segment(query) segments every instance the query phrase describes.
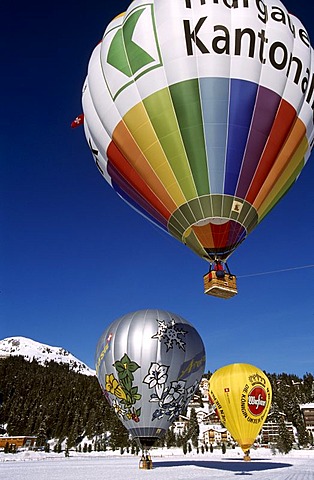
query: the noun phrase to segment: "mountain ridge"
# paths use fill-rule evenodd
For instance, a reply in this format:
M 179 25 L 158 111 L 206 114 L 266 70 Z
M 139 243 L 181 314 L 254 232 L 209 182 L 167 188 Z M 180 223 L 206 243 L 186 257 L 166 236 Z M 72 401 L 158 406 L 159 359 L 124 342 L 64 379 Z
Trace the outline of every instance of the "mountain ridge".
M 63 364 L 67 364 L 72 371 L 89 376 L 93 376 L 97 373 L 63 347 L 57 347 L 38 342 L 29 338 L 21 336 L 13 336 L 0 340 L 0 359 L 12 356 L 22 356 L 25 360 L 30 361 L 34 360 L 41 365 L 45 366 L 48 363 L 52 361 Z

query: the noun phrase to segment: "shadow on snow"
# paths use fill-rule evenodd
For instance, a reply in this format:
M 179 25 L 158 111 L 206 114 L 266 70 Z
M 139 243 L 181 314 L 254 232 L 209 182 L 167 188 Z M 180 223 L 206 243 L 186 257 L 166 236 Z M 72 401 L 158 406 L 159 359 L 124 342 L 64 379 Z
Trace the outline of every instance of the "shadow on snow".
M 230 472 L 235 472 L 236 475 L 251 475 L 251 472 L 271 470 L 282 468 L 291 467 L 293 464 L 264 461 L 260 461 L 263 459 L 253 459 L 249 462 L 241 461 L 233 459 L 229 461 L 227 459 L 219 461 L 202 460 L 189 460 L 160 461 L 153 460 L 154 469 L 162 467 L 171 468 L 169 467 L 188 466 L 193 466 L 227 471 Z

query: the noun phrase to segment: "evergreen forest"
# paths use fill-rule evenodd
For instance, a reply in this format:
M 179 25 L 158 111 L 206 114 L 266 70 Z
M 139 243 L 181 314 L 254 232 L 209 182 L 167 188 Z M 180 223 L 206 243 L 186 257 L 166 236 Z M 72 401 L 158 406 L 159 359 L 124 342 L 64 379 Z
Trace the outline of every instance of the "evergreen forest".
M 67 438 L 67 447 L 74 447 L 80 443 L 83 438 L 98 439 L 102 449 L 109 447 L 115 449 L 129 446 L 128 434 L 103 395 L 96 376 L 88 376 L 71 371 L 67 365 L 49 361 L 46 366 L 39 365 L 36 361 L 27 361 L 21 356 L 0 359 L 0 432 L 10 435 L 37 435 L 37 444 L 45 445 L 48 439 L 55 439 L 60 442 Z M 314 379 L 312 374 L 307 373 L 300 379 L 296 375 L 267 373 L 272 385 L 273 393 L 272 411 L 279 423 L 284 412 L 287 421 L 291 421 L 298 432 L 300 446 L 313 442 L 306 431 L 299 404 L 314 402 Z M 183 446 L 187 439 L 196 445 L 198 430 L 195 411 L 190 416 L 190 425 L 187 430 L 185 439 L 175 438 L 171 428 L 164 441 L 167 446 Z M 283 424 L 281 438 L 284 439 L 286 433 Z

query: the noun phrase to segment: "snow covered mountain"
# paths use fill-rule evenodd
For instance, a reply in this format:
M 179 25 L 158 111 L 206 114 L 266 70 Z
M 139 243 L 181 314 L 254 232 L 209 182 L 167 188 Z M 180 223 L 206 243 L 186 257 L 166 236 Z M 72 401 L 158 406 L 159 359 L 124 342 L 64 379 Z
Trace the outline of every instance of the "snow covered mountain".
M 75 372 L 90 376 L 95 375 L 95 371 L 79 360 L 66 350 L 64 348 L 51 346 L 37 342 L 31 339 L 23 337 L 11 337 L 0 340 L 0 359 L 10 356 L 22 356 L 29 361 L 36 360 L 39 364 L 44 365 L 51 361 L 63 364 L 68 364 L 71 370 Z

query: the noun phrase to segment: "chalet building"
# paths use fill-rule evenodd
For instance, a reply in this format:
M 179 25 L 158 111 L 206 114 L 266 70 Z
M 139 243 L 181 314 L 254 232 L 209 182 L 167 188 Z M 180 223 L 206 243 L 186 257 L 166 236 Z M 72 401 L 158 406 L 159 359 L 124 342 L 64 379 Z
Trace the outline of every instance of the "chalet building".
M 36 442 L 36 436 L 4 436 L 0 437 L 0 449 L 4 449 L 7 445 L 10 447 L 15 449 L 20 448 L 30 448 L 34 446 Z
M 302 412 L 305 424 L 307 430 L 310 431 L 314 439 L 314 403 L 307 403 L 305 404 L 301 404 L 300 406 L 301 412 Z
M 208 417 L 209 417 L 208 413 L 204 410 L 203 409 L 201 410 L 196 410 L 196 416 L 198 424 L 204 424 L 204 425 L 208 424 Z
M 183 434 L 185 430 L 188 426 L 189 420 L 189 418 L 182 415 L 180 415 L 177 420 L 173 422 L 173 430 L 176 436 L 177 435 L 183 435 Z
M 214 445 L 219 445 L 222 443 L 234 443 L 234 442 L 228 430 L 220 425 L 211 425 L 207 430 L 203 431 L 202 438 L 202 443 L 209 445 L 211 444 Z
M 259 436 L 259 440 L 262 446 L 268 446 L 272 444 L 277 442 L 279 429 L 279 426 L 277 422 L 273 417 L 272 411 L 268 416 L 263 426 Z M 297 442 L 297 432 L 295 428 L 292 423 L 285 420 L 286 415 L 282 412 L 281 414 L 284 420 L 285 426 L 289 432 L 294 442 Z
M 206 403 L 207 401 L 208 403 L 208 388 L 209 390 L 208 379 L 204 377 L 200 380 L 199 389 L 200 392 L 202 401 Z

